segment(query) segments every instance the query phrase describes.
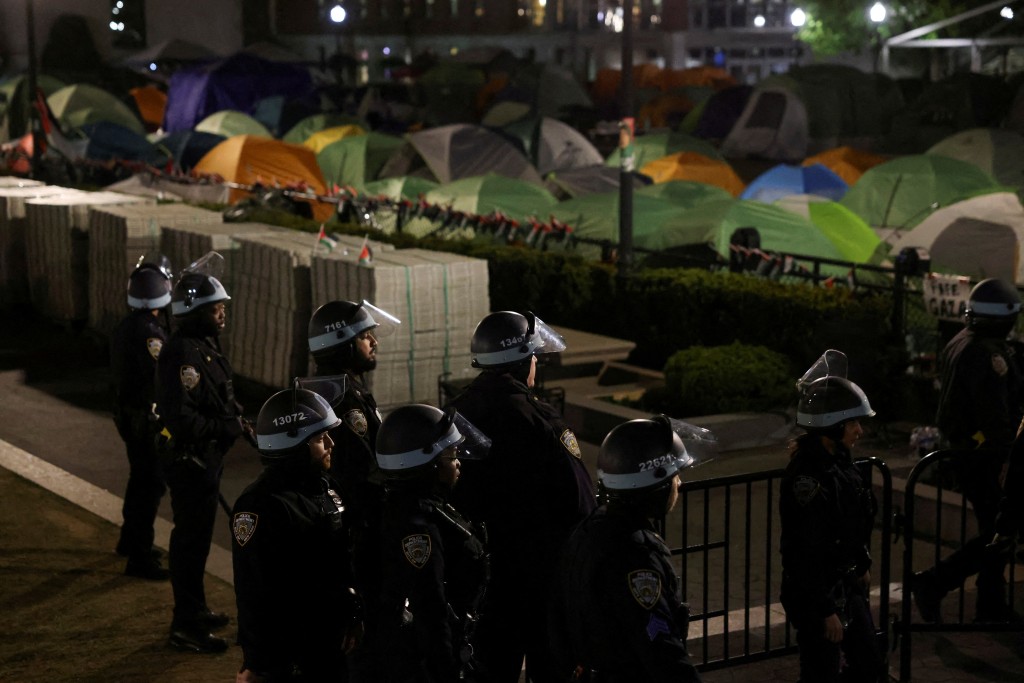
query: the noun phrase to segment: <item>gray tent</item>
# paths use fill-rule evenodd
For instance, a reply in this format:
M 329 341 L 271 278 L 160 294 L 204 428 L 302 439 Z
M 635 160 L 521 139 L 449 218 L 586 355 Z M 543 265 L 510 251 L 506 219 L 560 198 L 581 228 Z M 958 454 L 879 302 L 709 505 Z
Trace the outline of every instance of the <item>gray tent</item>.
M 571 126 L 551 117 L 524 119 L 508 125 L 503 128 L 505 132 L 521 140 L 527 153 L 541 175 L 546 175 L 550 172 L 581 168 L 603 163 L 603 156 L 584 135 Z
M 490 173 L 525 180 L 543 186 L 543 181 L 537 170 L 519 150 L 500 135 L 480 126 L 469 124 L 453 124 L 429 129 L 406 135 L 406 143 L 384 165 L 378 177 L 382 178 L 411 175 L 430 179 L 443 184 L 464 178 Z

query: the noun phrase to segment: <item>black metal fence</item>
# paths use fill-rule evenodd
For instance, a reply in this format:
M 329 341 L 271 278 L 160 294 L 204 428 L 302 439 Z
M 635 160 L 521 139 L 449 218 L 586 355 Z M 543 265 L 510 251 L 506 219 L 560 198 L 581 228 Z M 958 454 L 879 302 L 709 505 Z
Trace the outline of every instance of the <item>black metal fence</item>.
M 779 533 L 778 492 L 783 469 L 684 483 L 678 514 L 664 519 L 663 530 L 670 546 L 677 537 L 682 543 L 672 550 L 691 611 L 690 634 L 690 655 L 701 669 L 708 670 L 757 661 L 796 652 L 795 641 L 778 600 L 781 582 L 781 560 L 778 550 Z M 871 599 L 880 634 L 884 639 L 889 621 L 889 596 L 892 519 L 892 479 L 886 464 L 875 457 L 857 462 L 866 479 L 874 475 L 879 495 L 879 533 L 874 534 L 873 545 L 877 592 Z
M 951 488 L 953 481 L 943 470 L 957 458 L 971 457 L 970 451 L 942 450 L 929 454 L 916 464 L 906 480 L 903 525 L 903 555 L 902 586 L 909 587 L 914 571 L 927 568 L 915 565 L 915 554 L 930 558 L 929 563 L 938 561 L 943 554 L 943 546 L 950 544 L 960 547 L 978 533 L 969 501 Z M 975 632 L 1024 631 L 1024 623 L 992 622 L 974 623 L 973 612 L 966 608 L 966 589 L 962 586 L 946 599 L 956 601 L 956 609 L 943 611 L 940 623 L 930 623 L 917 618 L 909 590 L 905 590 L 900 616 L 894 624 L 894 631 L 900 640 L 900 658 L 899 681 L 911 681 L 914 634 L 933 632 Z M 1014 578 L 1016 570 L 1015 556 L 1010 552 L 1007 558 L 1009 565 L 1008 601 L 1014 605 Z

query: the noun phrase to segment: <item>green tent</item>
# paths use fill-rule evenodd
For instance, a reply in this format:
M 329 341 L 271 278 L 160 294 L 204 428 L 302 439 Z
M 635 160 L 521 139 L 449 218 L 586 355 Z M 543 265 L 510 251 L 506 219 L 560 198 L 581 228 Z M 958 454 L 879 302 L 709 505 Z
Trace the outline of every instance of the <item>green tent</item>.
M 808 220 L 778 207 L 754 201 L 728 198 L 712 199 L 688 208 L 661 197 L 653 197 L 638 193 L 634 195 L 634 244 L 640 248 L 658 251 L 704 244 L 709 246 L 723 258 L 728 260 L 732 235 L 738 228 L 753 227 L 758 230 L 762 250 L 842 260 L 846 260 L 838 247 Z M 618 241 L 619 201 L 617 192 L 564 201 L 551 214 L 571 226 L 577 238 Z M 844 270 L 837 268 L 823 268 L 823 272 L 837 273 Z
M 0 127 L 0 142 L 22 137 L 29 129 L 30 103 L 28 93 L 28 76 L 18 76 L 6 80 L 0 83 Z M 37 85 L 47 97 L 66 85 L 57 79 L 40 73 L 37 77 Z
M 815 195 L 801 194 L 783 197 L 774 202 L 775 205 L 809 220 L 814 225 L 833 243 L 846 260 L 857 263 L 878 263 L 884 259 L 887 250 L 878 236 L 861 218 L 839 203 Z
M 384 196 L 396 201 L 402 199 L 417 200 L 421 194 L 425 194 L 439 185 L 435 182 L 424 178 L 412 176 L 405 176 L 401 177 L 395 177 L 372 181 L 365 184 L 362 189 L 367 196 Z
M 98 87 L 80 83 L 63 87 L 50 95 L 47 102 L 53 114 L 62 124 L 78 129 L 86 124 L 104 121 L 117 124 L 141 135 L 145 135 L 146 131 L 141 121 L 129 107 L 112 94 Z
M 902 230 L 912 228 L 936 209 L 970 197 L 1006 189 L 990 176 L 972 164 L 940 155 L 911 155 L 884 162 L 866 171 L 841 200 L 841 204 L 855 213 L 873 228 Z
M 999 182 L 1011 187 L 1019 192 L 1024 191 L 1024 135 L 1012 129 L 992 128 L 972 128 L 949 136 L 928 149 L 927 153 L 945 156 L 973 164 L 993 177 Z
M 545 221 L 557 203 L 556 198 L 545 189 L 531 182 L 489 173 L 485 175 L 465 178 L 438 186 L 426 193 L 425 200 L 428 204 L 451 208 L 470 215 L 486 216 L 497 211 L 524 224 L 529 216 L 534 216 Z M 423 235 L 438 226 L 426 219 L 420 218 L 411 221 L 406 229 L 411 235 Z
M 718 186 L 692 181 L 673 180 L 662 183 L 652 184 L 636 190 L 634 194 L 662 198 L 687 208 L 693 208 L 705 202 L 718 199 L 729 199 L 733 198 L 729 192 Z
M 366 134 L 341 139 L 326 146 L 317 155 L 317 160 L 327 184 L 350 185 L 359 188 L 378 178 L 378 174 L 385 163 L 405 143 L 400 138 L 382 133 L 372 132 Z
M 335 112 L 328 112 L 311 115 L 301 120 L 296 124 L 282 137 L 283 141 L 295 144 L 301 144 L 315 133 L 334 127 L 349 125 L 357 125 L 366 130 L 370 128 L 366 122 L 357 117 Z
M 194 130 L 220 135 L 228 138 L 240 135 L 248 135 L 273 139 L 273 135 L 262 123 L 242 112 L 233 110 L 223 110 L 210 115 L 195 125 Z
M 724 161 L 723 157 L 709 142 L 683 133 L 666 132 L 641 135 L 637 136 L 634 141 L 634 169 L 641 169 L 647 162 L 680 152 L 694 152 L 718 161 Z M 620 163 L 621 150 L 615 149 L 604 162 L 609 166 L 618 167 Z

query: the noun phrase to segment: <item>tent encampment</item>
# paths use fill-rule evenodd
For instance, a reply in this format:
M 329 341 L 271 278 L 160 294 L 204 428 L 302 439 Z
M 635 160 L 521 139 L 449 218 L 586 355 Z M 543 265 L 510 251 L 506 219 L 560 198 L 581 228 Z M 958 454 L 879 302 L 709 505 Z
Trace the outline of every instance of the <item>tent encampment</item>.
M 844 145 L 828 149 L 806 158 L 802 164 L 806 166 L 820 164 L 828 168 L 845 181 L 848 186 L 852 186 L 858 181 L 865 171 L 886 161 L 888 157 Z
M 305 186 L 320 196 L 326 194 L 326 187 L 314 153 L 308 148 L 258 136 L 244 135 L 229 138 L 212 149 L 195 166 L 194 173 L 198 175 L 214 175 L 231 182 L 248 185 L 259 183 L 269 186 Z M 335 206 L 327 203 L 311 202 L 314 219 L 323 221 L 333 217 Z M 246 191 L 234 189 L 231 194 L 231 201 L 235 201 L 247 195 Z
M 139 134 L 145 134 L 145 129 L 142 123 L 132 110 L 114 95 L 96 86 L 81 83 L 63 87 L 50 95 L 47 99 L 47 103 L 54 116 L 64 125 L 73 128 L 79 128 L 85 124 L 103 121 L 118 124 Z
M 405 144 L 401 138 L 377 132 L 371 132 L 366 134 L 346 137 L 338 140 L 326 146 L 316 154 L 317 161 L 327 183 L 343 186 L 350 185 L 359 188 L 378 178 L 381 170 L 389 158 Z
M 998 182 L 1014 188 L 1019 192 L 1024 190 L 1024 134 L 1010 129 L 988 128 L 974 128 L 953 134 L 937 143 L 928 150 L 926 154 L 938 154 L 970 163 L 995 178 Z
M 654 183 L 660 183 L 672 180 L 687 180 L 707 183 L 724 189 L 734 196 L 740 195 L 744 188 L 744 183 L 728 163 L 710 158 L 698 153 L 690 152 L 680 152 L 647 162 L 638 172 L 651 178 Z
M 417 175 L 435 180 L 442 184 L 469 177 L 495 173 L 503 176 L 525 180 L 543 186 L 543 181 L 536 169 L 521 151 L 499 134 L 482 127 L 469 124 L 453 124 L 406 134 L 406 144 L 391 157 L 380 172 L 379 177 Z
M 801 194 L 817 195 L 835 201 L 840 200 L 849 188 L 846 182 L 831 170 L 820 164 L 798 166 L 780 164 L 766 171 L 750 182 L 739 197 L 770 203 L 788 195 Z
M 756 157 L 785 162 L 801 161 L 807 154 L 809 141 L 808 114 L 805 105 L 792 87 L 785 87 L 780 83 L 758 86 L 749 97 L 742 113 L 723 142 L 720 152 L 727 157 Z
M 909 229 L 919 223 L 936 209 L 977 195 L 990 193 L 1004 189 L 992 177 L 970 163 L 938 155 L 921 154 L 898 157 L 869 169 L 841 200 L 842 204 L 861 217 L 874 229 Z
M 967 276 L 977 280 L 994 277 L 1024 285 L 1024 208 L 1016 194 L 1008 192 L 996 192 L 970 198 L 938 209 L 909 231 L 895 231 L 888 235 L 887 243 L 893 245 L 890 254 L 895 255 L 905 247 L 921 247 L 928 250 L 932 270 Z
M 329 128 L 313 134 L 300 143 L 318 153 L 332 143 L 342 139 L 366 134 L 366 129 L 355 125 L 343 125 Z
M 542 176 L 554 172 L 584 167 L 603 163 L 603 158 L 600 153 L 584 135 L 571 126 L 551 117 L 539 117 L 519 120 L 502 128 L 506 133 L 520 140 L 527 155 Z

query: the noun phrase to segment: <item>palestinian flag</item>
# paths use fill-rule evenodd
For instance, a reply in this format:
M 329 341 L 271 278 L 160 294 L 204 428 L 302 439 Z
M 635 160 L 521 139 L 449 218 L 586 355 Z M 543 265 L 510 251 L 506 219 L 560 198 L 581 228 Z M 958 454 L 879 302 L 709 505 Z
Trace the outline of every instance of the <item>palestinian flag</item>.
M 361 264 L 368 264 L 372 262 L 372 252 L 368 244 L 368 235 L 366 235 L 359 254 L 358 261 Z
M 320 246 L 325 246 L 328 251 L 332 251 L 337 245 L 337 241 L 326 235 L 324 224 L 321 224 L 317 245 L 315 245 L 314 250 Z

